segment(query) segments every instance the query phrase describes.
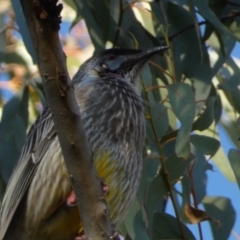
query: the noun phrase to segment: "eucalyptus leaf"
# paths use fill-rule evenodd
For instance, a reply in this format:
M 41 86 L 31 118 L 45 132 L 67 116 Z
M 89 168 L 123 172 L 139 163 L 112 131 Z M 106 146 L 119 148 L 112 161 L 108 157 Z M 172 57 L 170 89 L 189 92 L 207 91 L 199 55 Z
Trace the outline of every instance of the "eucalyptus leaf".
M 240 189 L 240 153 L 238 149 L 230 149 L 228 153 L 228 158 L 230 163 L 236 179 L 239 189 Z
M 168 86 L 169 99 L 172 109 L 176 116 L 179 120 L 181 124 L 181 126 L 179 130 L 176 142 L 176 146 L 175 149 L 177 156 L 186 158 L 189 156 L 190 152 L 190 133 L 192 128 L 192 124 L 194 119 L 195 113 L 195 103 L 193 91 L 189 85 L 184 83 L 175 83 Z
M 153 221 L 154 223 L 152 230 L 152 240 L 157 240 L 176 239 L 183 239 L 183 237 L 179 228 L 178 222 L 176 218 L 166 213 L 156 213 L 155 212 Z M 194 240 L 196 239 L 190 230 L 182 223 L 182 226 L 186 240 Z
M 236 213 L 229 198 L 217 196 L 214 197 L 210 196 L 206 196 L 203 200 L 202 202 L 207 212 L 211 217 L 215 219 L 214 221 L 210 221 L 211 228 L 213 235 L 213 239 L 228 239 L 230 235 L 234 225 L 236 218 Z
M 24 44 L 28 52 L 32 58 L 33 63 L 36 64 L 37 62 L 37 61 L 35 53 L 29 31 L 27 25 L 26 20 L 23 13 L 22 7 L 20 3 L 20 0 L 11 0 L 12 6 L 13 7 L 16 18 L 17 23 L 19 27 L 21 35 L 23 39 Z
M 194 145 L 196 149 L 203 153 L 204 155 L 208 155 L 212 156 L 216 153 L 220 146 L 220 142 L 216 139 L 211 137 L 199 135 L 191 135 L 190 140 L 190 142 Z

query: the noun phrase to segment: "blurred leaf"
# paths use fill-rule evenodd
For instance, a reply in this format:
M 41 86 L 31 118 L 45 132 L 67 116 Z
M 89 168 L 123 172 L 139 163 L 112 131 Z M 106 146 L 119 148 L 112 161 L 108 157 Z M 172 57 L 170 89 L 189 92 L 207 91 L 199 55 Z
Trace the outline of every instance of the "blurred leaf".
M 231 58 L 230 57 L 227 61 L 227 65 L 226 63 L 221 69 L 220 74 L 217 75 L 217 79 L 220 81 L 219 88 L 222 89 L 230 104 L 233 106 L 234 110 L 240 113 L 240 107 L 239 98 L 240 90 L 238 89 L 238 85 L 240 84 L 238 75 L 239 77 L 240 72 L 239 68 L 235 61 Z
M 122 10 L 121 7 L 122 3 L 121 1 L 111 0 L 110 1 L 109 6 L 110 20 L 109 33 L 108 40 L 114 44 L 116 44 L 117 38 L 118 40 L 118 35 L 120 30 L 119 27 L 119 23 L 121 26 L 121 14 Z
M 23 88 L 14 95 L 4 106 L 1 120 L 0 124 L 7 124 L 10 119 L 14 118 L 14 117 L 16 114 L 22 117 L 24 122 L 25 123 L 26 123 L 25 129 L 27 127 L 27 123 L 28 113 L 27 109 L 28 103 L 28 99 L 29 95 L 28 86 L 26 86 Z M 1 130 L 3 129 L 1 128 L 0 128 Z
M 46 106 L 47 108 L 48 104 L 45 96 L 44 87 L 43 89 L 42 79 L 40 78 L 33 78 L 30 83 L 30 84 L 34 89 L 38 95 L 38 96 L 40 99 L 44 109 Z
M 239 36 L 235 35 L 222 23 L 218 17 L 214 14 L 209 6 L 209 1 L 207 0 L 194 0 L 195 4 L 195 5 L 198 9 L 201 15 L 212 24 L 216 28 L 221 32 L 226 35 L 231 37 L 236 40 L 240 40 Z
M 0 159 L 1 173 L 3 180 L 7 183 L 10 177 L 14 167 L 20 155 L 24 142 L 26 138 L 26 130 L 25 125 L 22 118 L 17 115 L 12 119 L 9 119 L 8 123 L 6 124 L 0 124 L 1 133 L 0 136 Z M 4 132 L 3 133 L 2 128 L 4 128 Z
M 228 71 L 229 76 L 225 76 L 225 81 L 219 84 L 218 87 L 218 88 L 223 90 L 226 91 L 231 91 L 236 89 L 240 84 L 240 78 L 239 80 L 240 71 L 239 67 L 233 59 L 234 58 L 229 57 L 224 66 Z
M 194 0 L 187 0 L 187 4 L 189 8 L 189 12 L 191 13 L 193 20 L 195 28 L 197 39 L 198 39 L 199 49 L 201 53 L 203 52 L 201 38 L 200 32 L 200 28 L 198 23 L 198 19 L 197 19 L 195 7 L 193 1 Z
M 173 111 L 181 123 L 181 126 L 179 130 L 176 142 L 176 146 L 175 149 L 177 156 L 186 158 L 189 156 L 190 152 L 190 141 L 189 143 L 191 129 L 195 114 L 195 103 L 194 96 L 193 92 L 191 88 L 188 84 L 180 83 L 176 83 L 168 86 L 169 100 Z
M 19 27 L 22 38 L 26 48 L 29 54 L 32 58 L 33 64 L 36 64 L 37 62 L 35 52 L 32 43 L 30 35 L 26 22 L 22 9 L 22 7 L 20 3 L 20 0 L 11 0 L 12 6 L 14 10 L 16 18 L 17 23 Z
M 65 3 L 69 6 L 76 12 L 77 9 L 76 8 L 75 0 L 64 0 Z
M 238 21 L 234 21 L 230 24 L 229 29 L 234 35 L 234 37 L 235 35 L 237 39 L 240 40 L 240 28 L 238 23 L 236 22 Z
M 203 200 L 202 202 L 208 214 L 212 216 L 212 218 L 216 219 L 221 223 L 217 224 L 219 223 L 216 220 L 214 221 L 210 221 L 210 223 L 213 235 L 213 239 L 228 239 L 230 235 L 233 228 L 235 222 L 236 216 L 235 210 L 234 210 L 230 199 L 223 197 L 214 197 L 206 196 Z
M 2 14 L 0 14 L 0 31 L 1 29 L 0 34 L 0 44 L 1 42 L 0 47 L 0 61 L 1 63 L 3 59 L 5 54 L 6 48 L 6 30 L 4 30 L 5 25 L 6 26 L 4 22 L 4 15 Z
M 216 153 L 220 146 L 220 142 L 214 138 L 206 136 L 198 135 L 191 135 L 190 137 L 190 141 L 195 147 L 197 149 L 205 155 L 209 155 L 212 156 Z
M 19 54 L 16 52 L 7 52 L 4 57 L 3 61 L 8 64 L 16 63 L 21 65 L 25 65 L 23 66 L 27 67 L 27 63 L 25 59 Z
M 139 15 L 138 20 L 141 19 L 141 23 L 145 30 L 149 32 L 152 36 L 156 36 L 153 25 L 153 19 L 151 11 L 150 11 L 143 6 L 145 5 L 135 5 L 133 9 L 135 13 L 135 15 Z
M 155 213 L 154 216 L 152 232 L 152 240 L 157 240 L 176 239 L 183 239 L 183 237 L 179 228 L 177 219 L 174 217 L 166 213 Z M 192 240 L 196 239 L 190 230 L 182 223 L 182 225 L 185 237 L 186 240 Z
M 240 189 L 240 153 L 238 149 L 230 149 L 228 153 L 228 158 L 230 163 L 236 179 L 239 189 Z
M 105 48 L 104 35 L 104 31 L 101 30 L 98 24 L 102 22 L 105 23 L 103 22 L 109 21 L 109 16 L 108 18 L 109 13 L 100 20 L 100 22 L 96 20 L 96 17 L 99 16 L 98 11 L 101 12 L 103 8 L 101 7 L 100 9 L 96 9 L 96 7 L 93 8 L 92 3 L 88 1 L 84 0 L 82 1 L 75 1 L 76 6 L 77 10 L 76 12 L 82 16 L 85 20 L 89 33 L 91 39 L 96 51 L 99 51 L 104 49 Z M 107 26 L 108 26 L 108 23 L 104 30 L 108 30 Z M 101 3 L 104 1 L 100 1 Z
M 29 98 L 28 86 L 26 86 L 11 98 L 5 105 L 3 109 L 2 116 L 0 124 L 0 157 L 1 173 L 3 178 L 5 182 L 7 182 L 18 159 L 20 155 L 26 136 L 26 130 L 28 123 L 28 96 Z
M 215 55 L 214 52 L 210 52 L 210 56 L 212 61 L 213 66 L 212 69 L 212 74 L 215 75 L 223 65 L 226 60 L 227 60 L 233 49 L 235 45 L 236 41 L 228 36 L 221 34 L 213 33 L 208 40 L 208 42 L 211 47 L 216 53 Z M 217 53 L 217 58 L 216 56 Z M 221 38 L 221 42 L 220 40 Z

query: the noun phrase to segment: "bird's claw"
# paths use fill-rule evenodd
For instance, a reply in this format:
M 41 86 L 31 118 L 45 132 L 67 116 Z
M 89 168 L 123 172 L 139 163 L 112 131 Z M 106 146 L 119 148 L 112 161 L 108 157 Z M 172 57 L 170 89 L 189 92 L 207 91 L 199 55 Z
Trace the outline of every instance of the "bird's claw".
M 69 193 L 71 194 L 67 197 L 66 205 L 67 203 L 67 206 L 72 207 L 77 205 L 76 195 L 75 194 L 73 190 Z M 109 187 L 105 184 L 104 183 L 104 182 L 101 178 L 101 184 L 103 193 L 106 195 L 109 193 Z

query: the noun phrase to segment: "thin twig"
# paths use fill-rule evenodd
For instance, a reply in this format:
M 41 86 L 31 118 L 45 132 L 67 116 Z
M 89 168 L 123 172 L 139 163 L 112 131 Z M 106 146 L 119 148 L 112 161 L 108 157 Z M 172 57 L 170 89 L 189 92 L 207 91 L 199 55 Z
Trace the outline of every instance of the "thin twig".
M 191 192 L 193 199 L 194 206 L 197 210 L 198 209 L 197 204 L 197 200 L 195 191 L 193 179 L 192 174 L 193 169 L 195 165 L 195 163 L 190 170 L 190 167 L 187 168 L 190 181 L 191 181 Z M 198 225 L 198 229 L 199 235 L 200 240 L 203 240 L 203 236 L 202 229 L 200 221 L 197 225 Z
M 240 7 L 240 4 L 229 1 L 225 0 L 227 1 L 224 1 L 224 3 L 231 5 Z
M 162 157 L 163 155 L 161 146 L 158 140 L 158 139 L 155 126 L 153 121 L 152 114 L 150 106 L 148 106 L 148 109 L 150 117 L 150 123 L 153 130 L 153 132 L 155 139 L 157 143 L 159 153 L 160 157 L 161 165 L 161 173 L 166 184 L 167 188 L 169 192 L 169 195 L 171 199 L 176 216 L 179 228 L 182 235 L 183 239 L 186 239 L 185 233 L 184 232 L 182 223 L 180 217 L 177 207 L 176 203 L 176 199 L 174 197 L 172 186 L 168 178 L 168 171 L 165 165 L 165 163 L 163 157 Z M 149 100 L 148 93 L 145 88 L 143 81 L 142 83 L 144 92 L 148 102 Z
M 218 19 L 223 22 L 227 20 L 235 17 L 240 16 L 240 12 L 238 11 L 232 11 L 232 12 Z M 195 25 L 193 24 L 191 25 L 190 25 L 186 27 L 169 37 L 170 42 L 171 41 L 176 37 L 184 32 L 185 32 L 195 27 Z M 202 21 L 198 23 L 198 26 L 204 25 L 210 22 L 208 21 Z

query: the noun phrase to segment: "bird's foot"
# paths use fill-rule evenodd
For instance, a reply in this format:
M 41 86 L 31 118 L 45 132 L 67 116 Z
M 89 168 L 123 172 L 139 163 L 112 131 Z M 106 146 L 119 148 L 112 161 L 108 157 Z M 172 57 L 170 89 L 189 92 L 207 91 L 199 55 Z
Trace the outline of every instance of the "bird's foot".
M 104 179 L 100 179 L 102 190 L 104 195 L 107 195 L 110 191 L 109 187 L 104 183 Z
M 74 206 L 78 205 L 77 204 L 76 196 L 73 190 L 69 193 L 71 194 L 67 197 L 66 205 L 71 207 Z M 109 193 L 109 187 L 105 184 L 104 183 L 104 182 L 101 178 L 101 184 L 102 190 L 105 196 L 106 195 Z
M 109 238 L 112 240 L 120 240 L 120 237 L 118 232 L 114 231 L 113 235 Z M 74 240 L 86 240 L 86 236 L 83 234 L 76 236 Z
M 86 236 L 84 234 L 80 234 L 82 235 L 78 235 L 77 238 L 76 236 L 74 240 L 86 240 Z
M 109 238 L 112 240 L 121 240 L 118 232 L 116 231 L 114 231 L 113 235 Z
M 73 190 L 69 193 L 71 194 L 69 195 L 66 202 L 67 206 L 71 206 L 69 207 L 76 206 L 77 205 L 76 196 Z

